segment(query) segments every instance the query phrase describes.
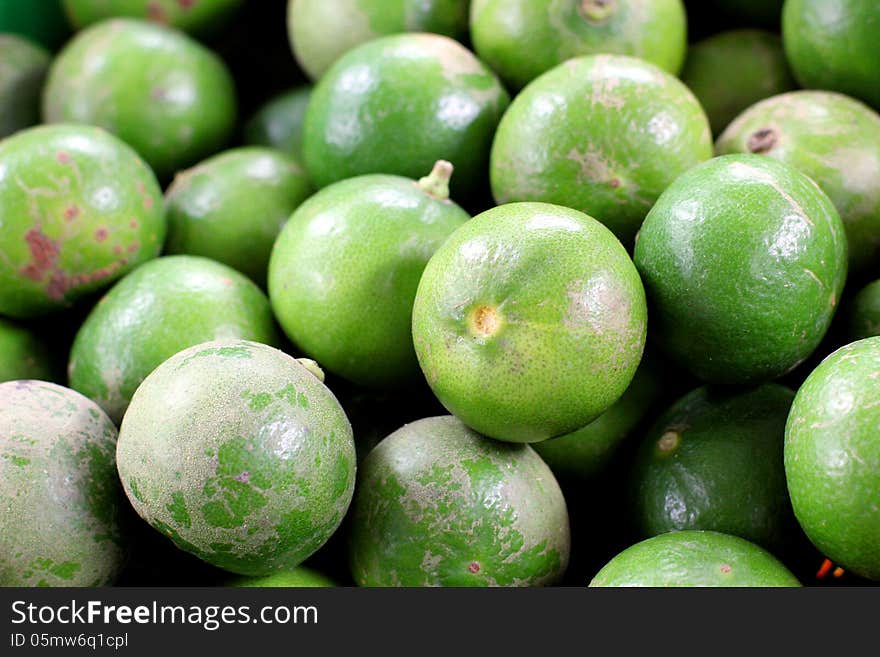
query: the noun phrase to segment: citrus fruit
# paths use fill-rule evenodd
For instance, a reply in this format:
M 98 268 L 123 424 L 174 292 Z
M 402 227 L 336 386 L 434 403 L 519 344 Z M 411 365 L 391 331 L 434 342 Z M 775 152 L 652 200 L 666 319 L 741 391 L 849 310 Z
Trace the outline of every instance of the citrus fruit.
M 589 587 L 800 587 L 799 581 L 779 560 L 762 548 L 742 538 L 712 531 L 687 530 L 670 532 L 649 538 L 628 548 L 609 561 L 590 582 Z
M 756 383 L 779 377 L 795 368 L 812 353 L 825 335 L 835 311 L 847 274 L 847 242 L 843 224 L 831 200 L 811 179 L 787 164 L 757 154 L 720 156 L 683 174 L 664 192 L 644 222 L 635 245 L 634 261 L 643 280 L 652 312 L 652 335 L 668 354 L 702 380 L 712 383 Z
M 786 0 L 782 16 L 782 34 L 786 54 L 795 76 L 804 87 L 837 91 L 860 99 L 880 110 L 880 41 L 877 36 L 880 25 L 880 17 L 875 0 Z
M 646 310 L 644 290 L 631 260 L 620 242 L 599 222 L 575 210 L 542 203 L 521 203 L 499 206 L 479 215 L 456 230 L 431 258 L 420 280 L 413 310 L 412 326 L 415 349 L 424 375 L 441 403 L 470 427 L 492 438 L 517 442 L 536 442 L 568 433 L 589 423 L 615 403 L 629 386 L 642 355 L 646 332 Z
M 643 438 L 631 470 L 632 502 L 631 512 L 639 535 L 646 537 L 674 530 L 693 529 L 712 530 L 742 537 L 771 550 L 782 549 L 787 543 L 792 529 L 796 528 L 787 492 L 783 462 L 783 444 L 786 420 L 795 393 L 782 385 L 770 383 L 755 388 L 733 389 L 718 387 L 701 387 L 680 398 L 658 420 Z
M 311 79 L 316 80 L 323 76 L 342 55 L 361 44 L 383 36 L 405 32 L 419 32 L 439 34 L 456 38 L 467 33 L 468 15 L 468 0 L 351 0 L 288 0 L 288 32 L 291 45 L 296 60 Z
M 870 337 L 846 345 L 825 358 L 807 378 L 797 393 L 787 423 L 784 448 L 785 470 L 794 513 L 811 542 L 831 560 L 851 572 L 872 580 L 880 580 L 880 509 L 877 504 L 880 493 L 880 441 L 876 429 L 880 416 L 880 338 Z
M 490 146 L 495 129 L 509 102 L 509 97 L 494 73 L 463 46 L 450 38 L 434 34 L 404 34 L 380 38 L 361 45 L 345 54 L 318 83 L 313 90 L 305 116 L 303 149 L 306 168 L 318 188 L 346 178 L 372 173 L 386 173 L 414 178 L 424 175 L 438 159 L 450 161 L 457 171 L 451 196 L 456 199 L 476 192 L 486 181 Z
M 127 495 L 137 513 L 180 548 L 213 565 L 238 574 L 260 576 L 293 569 L 323 545 L 341 523 L 353 494 L 355 475 L 355 452 L 350 425 L 335 397 L 315 374 L 290 356 L 267 345 L 244 340 L 226 339 L 196 345 L 175 354 L 152 372 L 138 388 L 121 424 L 117 452 L 119 475 Z
M 538 77 L 516 97 L 500 123 L 491 149 L 491 187 L 497 204 L 521 201 L 547 202 L 574 208 L 600 220 L 628 247 L 645 216 L 661 193 L 682 173 L 712 156 L 711 135 L 707 118 L 695 97 L 678 79 L 650 63 L 627 56 L 597 55 L 571 59 Z
M 552 473 L 530 446 L 499 443 L 475 433 L 452 416 L 426 418 L 406 425 L 385 438 L 364 460 L 352 509 L 349 541 L 351 569 L 356 582 L 362 586 L 531 586 L 555 583 L 565 572 L 571 547 L 566 502 Z
M 678 73 L 684 60 L 687 43 L 687 24 L 684 6 L 680 0 L 563 0 L 473 0 L 470 10 L 470 32 L 476 53 L 499 74 L 512 89 L 520 89 L 537 76 L 570 58 L 601 53 L 629 55 L 649 61 L 674 75 Z
M 0 586 L 102 586 L 114 583 L 124 564 L 126 555 L 125 534 L 121 521 L 124 500 L 116 473 L 114 454 L 117 432 L 112 422 L 94 403 L 74 391 L 50 382 L 19 380 L 0 383 L 0 499 Z
M 356 177 L 325 187 L 299 207 L 284 228 L 273 249 L 269 269 L 269 290 L 272 307 L 283 329 L 294 344 L 329 371 L 361 385 L 372 387 L 399 387 L 413 382 L 421 375 L 412 342 L 412 307 L 422 272 L 433 254 L 470 216 L 447 197 L 451 165 L 439 161 L 432 174 L 418 181 L 403 177 L 377 174 Z

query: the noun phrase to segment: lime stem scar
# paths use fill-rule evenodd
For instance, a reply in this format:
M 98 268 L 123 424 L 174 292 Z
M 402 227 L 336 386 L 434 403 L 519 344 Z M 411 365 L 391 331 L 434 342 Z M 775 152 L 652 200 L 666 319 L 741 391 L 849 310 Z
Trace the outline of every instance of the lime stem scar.
M 500 327 L 501 319 L 496 309 L 487 305 L 478 305 L 472 312 L 470 316 L 470 328 L 473 334 L 483 337 L 489 337 L 497 333 Z

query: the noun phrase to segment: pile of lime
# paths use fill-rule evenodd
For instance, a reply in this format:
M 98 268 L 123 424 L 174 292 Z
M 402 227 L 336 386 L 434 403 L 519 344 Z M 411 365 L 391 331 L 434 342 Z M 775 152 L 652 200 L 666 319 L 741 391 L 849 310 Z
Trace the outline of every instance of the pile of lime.
M 210 585 L 243 587 L 370 586 L 827 586 L 880 582 L 880 4 L 875 0 L 702 0 L 46 0 L 40 3 L 0 0 L 0 586 Z

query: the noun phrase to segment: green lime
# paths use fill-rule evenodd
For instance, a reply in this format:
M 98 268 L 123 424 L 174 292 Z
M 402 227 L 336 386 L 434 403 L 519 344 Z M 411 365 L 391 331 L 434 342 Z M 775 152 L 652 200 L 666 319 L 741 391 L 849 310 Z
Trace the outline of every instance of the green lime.
M 772 383 L 749 389 L 700 387 L 680 398 L 657 421 L 642 440 L 631 471 L 632 501 L 631 512 L 638 534 L 645 537 L 682 529 L 712 530 L 742 537 L 772 550 L 780 550 L 786 546 L 795 524 L 787 492 L 783 461 L 783 444 L 786 422 L 794 395 L 791 389 Z
M 759 100 L 794 89 L 797 85 L 790 72 L 783 48 L 781 38 L 776 34 L 756 29 L 743 29 L 723 32 L 704 39 L 691 46 L 681 75 L 682 81 L 691 89 L 702 105 L 708 117 L 714 134 L 718 134 L 741 112 Z
M 815 350 L 828 329 L 842 291 L 847 271 L 847 242 L 843 223 L 829 198 L 810 178 L 788 165 L 756 154 L 720 156 L 683 174 L 664 192 L 645 220 L 636 243 L 634 257 L 651 305 L 652 335 L 668 354 L 704 381 L 712 383 L 756 383 L 776 378 L 792 370 Z
M 880 435 L 876 432 L 880 418 L 880 337 L 870 337 L 844 346 L 825 358 L 807 378 L 796 394 L 786 428 L 784 454 L 788 488 L 796 517 L 812 543 L 830 559 L 847 570 L 868 579 L 880 580 L 880 478 Z
M 350 561 L 354 580 L 361 586 L 537 586 L 556 583 L 566 571 L 570 548 L 570 533 L 565 499 L 551 471 L 530 446 L 505 444 L 482 437 L 451 416 L 426 418 L 406 425 L 385 438 L 363 461 L 350 519 Z
M 0 382 L 28 379 L 33 379 L 50 381 L 54 379 L 53 365 L 50 356 L 48 345 L 32 331 L 9 320 L 0 317 Z
M 813 179 L 833 201 L 844 223 L 848 240 L 850 270 L 854 273 L 872 269 L 880 256 L 880 115 L 861 102 L 834 92 L 810 91 L 796 91 L 766 99 L 747 109 L 719 137 L 716 146 L 717 153 L 755 153 L 769 156 L 795 167 Z
M 272 147 L 294 157 L 302 162 L 302 136 L 305 114 L 311 94 L 312 87 L 308 85 L 295 88 L 274 97 L 262 105 L 243 127 L 245 144 Z
M 795 76 L 804 87 L 837 91 L 859 98 L 880 110 L 880 39 L 876 38 L 880 30 L 880 15 L 876 0 L 785 0 L 782 19 L 782 34 L 786 53 Z
M 517 96 L 500 122 L 491 151 L 491 186 L 496 202 L 541 201 L 574 208 L 595 217 L 609 228 L 628 247 L 643 220 L 660 194 L 682 173 L 713 155 L 709 123 L 696 97 L 676 78 L 648 62 L 625 56 L 599 55 L 572 59 L 541 75 Z
M 0 111 L 0 139 L 17 131 L 39 123 L 40 117 L 40 97 L 50 62 L 50 54 L 45 48 L 13 34 L 0 34 Z
M 131 19 L 110 19 L 96 24 L 77 34 L 58 55 L 51 66 L 43 97 L 43 118 L 48 123 L 67 122 L 97 125 L 115 134 L 134 148 L 150 165 L 160 179 L 168 179 L 176 172 L 221 149 L 230 137 L 236 120 L 236 101 L 234 83 L 222 60 L 214 53 L 183 33 L 150 22 Z
M 452 198 L 466 197 L 479 191 L 486 181 L 491 143 L 496 126 L 509 102 L 509 97 L 494 73 L 468 50 L 450 38 L 434 34 L 403 34 L 380 38 L 361 45 L 345 54 L 315 86 L 306 112 L 303 148 L 306 168 L 319 188 L 346 178 L 369 173 L 384 173 L 416 178 L 429 170 L 437 160 L 451 161 L 457 172 L 452 188 Z
M 126 17 L 148 20 L 199 35 L 211 34 L 230 21 L 243 4 L 245 0 L 111 0 L 62 0 L 65 11 L 71 23 L 77 30 L 109 18 Z
M 219 568 L 243 575 L 262 576 L 290 570 L 312 555 L 339 527 L 351 501 L 355 480 L 355 451 L 350 424 L 335 397 L 314 373 L 287 354 L 263 344 L 235 338 L 199 344 L 175 354 L 154 370 L 137 389 L 120 428 L 117 455 L 119 475 L 130 502 L 141 517 L 182 549 Z
M 414 382 L 421 375 L 412 342 L 412 310 L 418 284 L 428 260 L 453 232 L 469 219 L 467 213 L 447 198 L 451 165 L 441 160 L 430 175 L 417 182 L 408 178 L 376 174 L 356 177 L 330 185 L 313 196 L 295 212 L 276 241 L 269 266 L 269 294 L 276 317 L 293 343 L 327 370 L 365 387 L 399 387 Z
M 153 173 L 131 148 L 105 131 L 88 126 L 60 125 L 33 127 L 0 141 L 0 215 L 2 222 L 0 242 L 0 314 L 20 318 L 33 317 L 71 306 L 74 302 L 105 287 L 137 265 L 158 255 L 165 236 L 166 226 L 162 193 Z
M 496 207 L 481 214 L 459 228 L 429 261 L 419 284 L 411 321 L 417 357 L 429 384 L 443 405 L 470 427 L 492 438 L 516 442 L 535 442 L 569 433 L 591 422 L 621 397 L 631 382 L 642 355 L 646 333 L 646 303 L 641 281 L 625 249 L 605 226 L 576 210 L 540 203 L 520 203 Z
M 249 279 L 226 265 L 198 256 L 166 256 L 151 261 L 124 278 L 109 291 L 92 310 L 78 330 L 70 353 L 69 378 L 71 387 L 94 400 L 117 422 L 121 419 L 136 389 L 152 370 L 180 350 L 199 343 L 222 338 L 242 338 L 270 344 L 276 344 L 278 339 L 270 306 L 265 294 Z
M 245 274 L 261 286 L 265 286 L 269 259 L 273 244 L 282 227 L 294 211 L 313 191 L 307 176 L 296 160 L 274 149 L 258 147 L 233 149 L 211 157 L 191 169 L 178 173 L 166 194 L 168 229 L 166 252 L 172 254 L 188 254 L 204 256 L 228 265 Z
M 592 479 L 603 472 L 623 441 L 632 434 L 661 395 L 663 376 L 656 362 L 649 360 L 646 353 L 625 393 L 603 413 L 587 425 L 568 434 L 532 444 L 534 448 L 559 479 L 586 480 Z
M 520 89 L 533 79 L 564 61 L 575 57 L 602 53 L 628 55 L 649 61 L 674 75 L 678 73 L 684 60 L 687 43 L 687 23 L 682 0 L 563 0 L 472 0 L 470 11 L 470 30 L 476 53 L 488 64 L 514 89 Z
M 742 538 L 712 531 L 687 530 L 671 532 L 649 538 L 628 548 L 609 561 L 590 582 L 589 587 L 799 587 L 800 583 L 786 567 L 766 550 Z
M 124 501 L 117 477 L 114 456 L 117 432 L 112 422 L 94 403 L 74 391 L 49 382 L 22 380 L 0 383 L 0 499 L 0 586 L 101 586 L 113 584 L 125 563 L 126 552 L 123 528 L 121 524 Z
M 288 0 L 288 33 L 295 58 L 307 75 L 313 80 L 321 78 L 342 55 L 365 42 L 384 36 L 406 32 L 434 33 L 456 38 L 467 34 L 469 0 L 360 0 Z

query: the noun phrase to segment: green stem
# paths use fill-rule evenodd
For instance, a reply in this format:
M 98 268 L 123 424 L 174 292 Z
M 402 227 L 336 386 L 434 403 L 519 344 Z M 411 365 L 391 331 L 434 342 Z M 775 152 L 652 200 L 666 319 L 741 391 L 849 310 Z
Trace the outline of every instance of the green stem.
M 449 199 L 449 183 L 454 167 L 450 162 L 443 160 L 438 160 L 435 164 L 430 174 L 422 178 L 418 182 L 418 186 L 426 193 L 436 199 L 443 201 Z

